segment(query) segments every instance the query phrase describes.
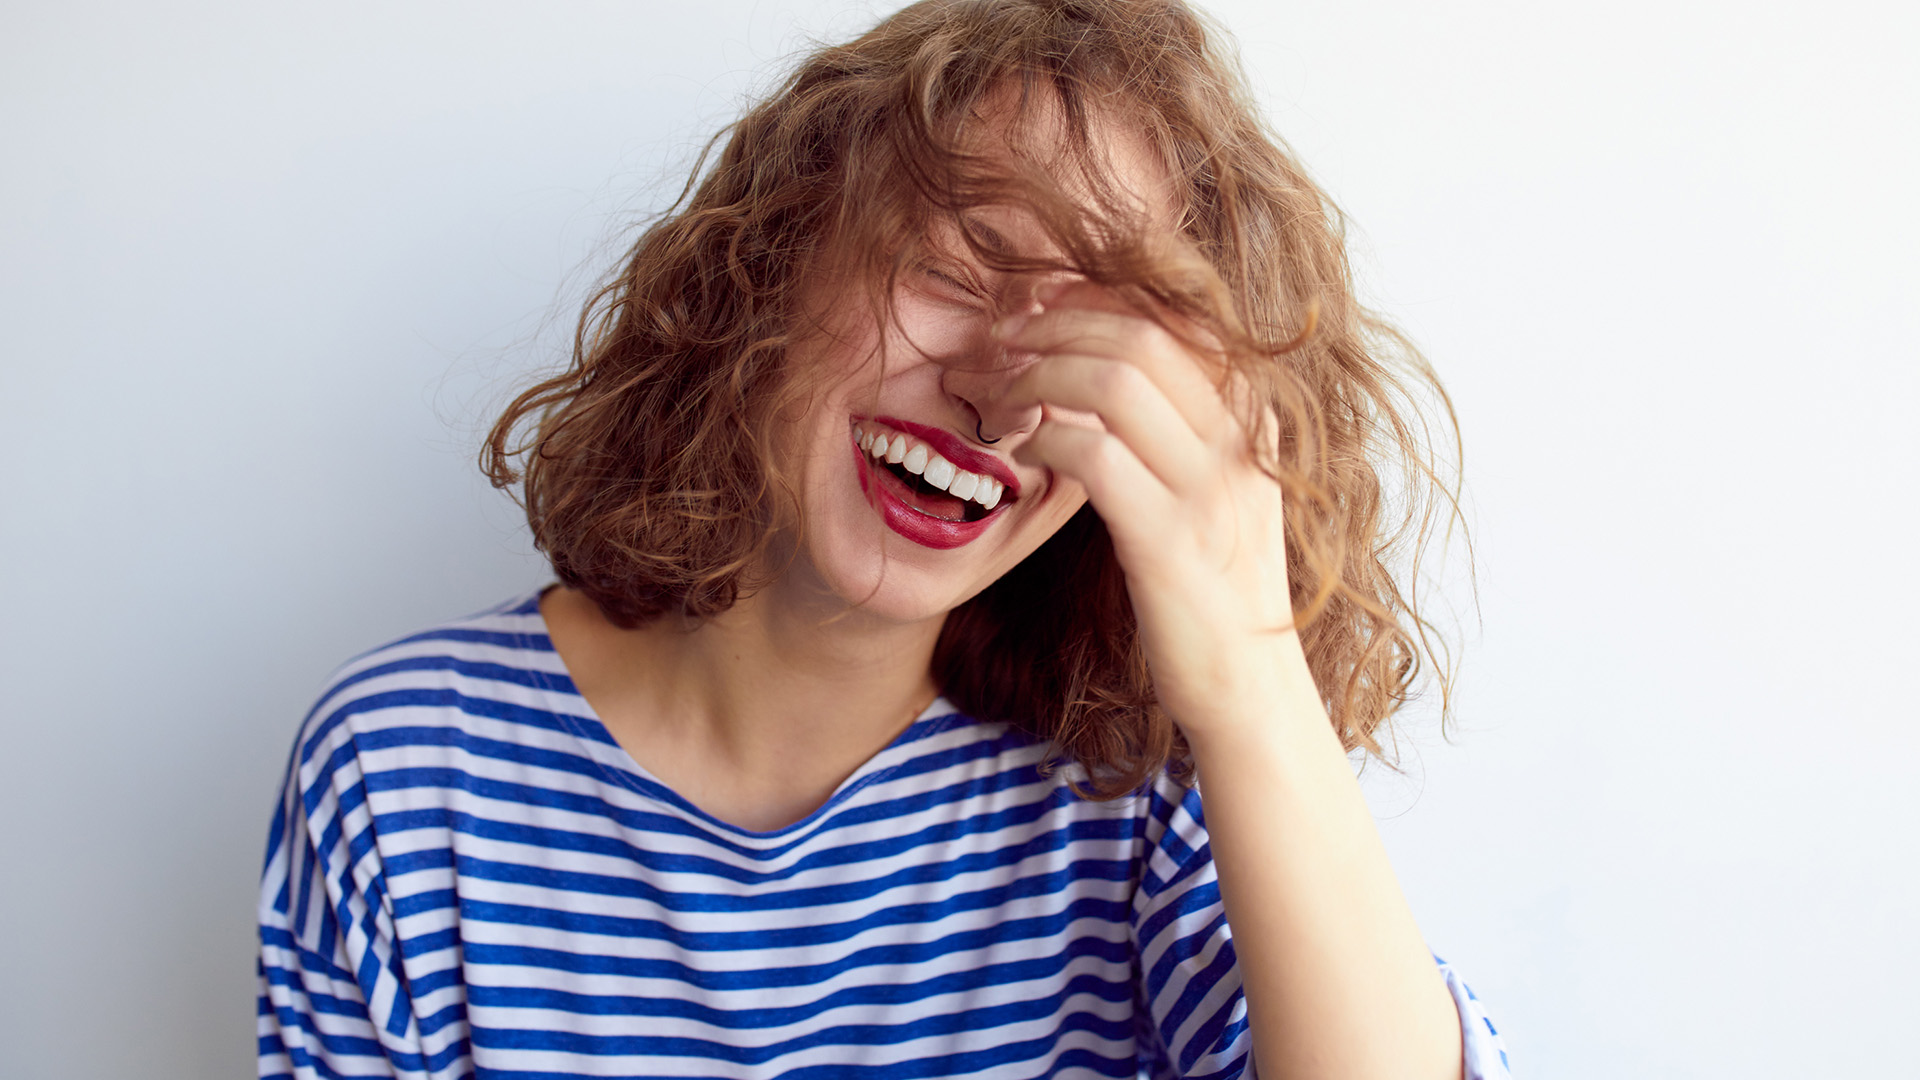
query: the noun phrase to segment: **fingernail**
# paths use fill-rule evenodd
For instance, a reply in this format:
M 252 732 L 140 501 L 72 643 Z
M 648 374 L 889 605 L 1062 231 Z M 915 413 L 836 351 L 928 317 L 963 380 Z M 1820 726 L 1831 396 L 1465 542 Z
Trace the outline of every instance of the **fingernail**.
M 1001 319 L 994 324 L 992 331 L 995 336 L 1003 338 L 1010 337 L 1018 333 L 1031 317 L 1028 313 L 1016 313 Z

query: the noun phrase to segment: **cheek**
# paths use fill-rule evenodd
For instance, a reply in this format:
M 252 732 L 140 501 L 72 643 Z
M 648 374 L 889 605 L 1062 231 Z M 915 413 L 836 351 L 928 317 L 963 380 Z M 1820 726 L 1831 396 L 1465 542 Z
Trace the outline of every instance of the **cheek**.
M 1036 548 L 1057 533 L 1089 500 L 1085 489 L 1076 481 L 1056 478 L 1056 488 L 1049 495 L 1047 502 L 1033 521 L 1032 547 Z
M 981 352 L 987 345 L 991 319 L 987 314 L 933 301 L 909 293 L 898 299 L 895 321 L 890 328 L 889 345 L 932 359 L 949 361 Z

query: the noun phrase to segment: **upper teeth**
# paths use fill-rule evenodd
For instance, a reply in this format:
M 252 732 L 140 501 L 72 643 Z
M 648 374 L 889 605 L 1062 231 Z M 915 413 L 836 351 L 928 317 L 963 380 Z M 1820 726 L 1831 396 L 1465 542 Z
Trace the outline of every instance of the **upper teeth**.
M 873 458 L 901 465 L 909 472 L 919 475 L 925 483 L 963 500 L 971 500 L 990 510 L 997 506 L 1005 490 L 1004 484 L 994 478 L 959 469 L 925 443 L 912 440 L 905 434 L 858 428 L 858 445 Z

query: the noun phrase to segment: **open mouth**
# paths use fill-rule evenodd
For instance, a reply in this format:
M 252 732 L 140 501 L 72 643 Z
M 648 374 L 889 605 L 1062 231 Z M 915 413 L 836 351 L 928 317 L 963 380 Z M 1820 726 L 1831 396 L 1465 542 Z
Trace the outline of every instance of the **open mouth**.
M 891 418 L 856 419 L 852 428 L 853 451 L 861 464 L 861 485 L 889 527 L 922 545 L 937 548 L 955 548 L 978 537 L 1018 496 L 1018 483 L 1002 463 L 960 444 L 947 433 L 931 427 Z
M 924 475 L 909 472 L 902 463 L 873 461 L 876 474 L 892 479 L 891 491 L 913 510 L 939 520 L 953 522 L 979 522 L 993 511 L 972 499 L 962 499 L 929 483 Z

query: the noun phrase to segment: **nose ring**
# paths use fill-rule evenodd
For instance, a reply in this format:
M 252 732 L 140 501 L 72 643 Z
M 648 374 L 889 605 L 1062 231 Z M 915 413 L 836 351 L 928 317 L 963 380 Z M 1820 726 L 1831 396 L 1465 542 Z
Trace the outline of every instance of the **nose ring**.
M 982 418 L 976 416 L 976 439 L 983 444 L 993 444 L 999 442 L 1004 436 L 989 439 L 985 437 L 982 431 Z

